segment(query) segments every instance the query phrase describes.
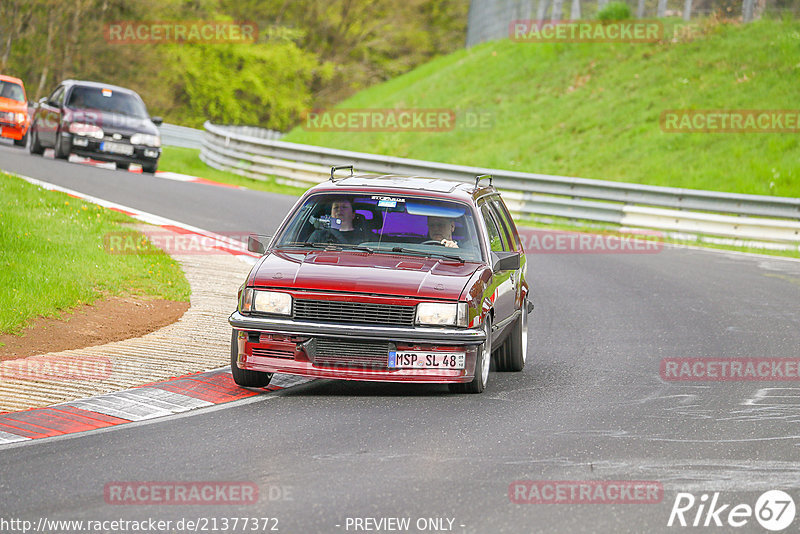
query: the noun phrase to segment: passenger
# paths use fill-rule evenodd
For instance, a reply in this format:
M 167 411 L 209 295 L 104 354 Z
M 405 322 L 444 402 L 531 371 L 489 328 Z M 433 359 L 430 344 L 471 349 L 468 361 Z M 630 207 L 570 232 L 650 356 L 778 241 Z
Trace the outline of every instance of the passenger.
M 344 243 L 357 244 L 367 240 L 367 232 L 362 228 L 356 227 L 356 214 L 351 200 L 346 198 L 340 198 L 333 201 L 330 214 L 332 219 L 338 219 L 340 222 L 337 228 L 319 228 L 310 235 L 308 242 L 337 243 L 335 242 Z
M 450 248 L 459 248 L 457 242 L 453 239 L 452 234 L 455 229 L 455 224 L 454 220 L 446 217 L 428 216 L 427 222 L 428 224 L 428 234 L 429 240 L 439 243 Z

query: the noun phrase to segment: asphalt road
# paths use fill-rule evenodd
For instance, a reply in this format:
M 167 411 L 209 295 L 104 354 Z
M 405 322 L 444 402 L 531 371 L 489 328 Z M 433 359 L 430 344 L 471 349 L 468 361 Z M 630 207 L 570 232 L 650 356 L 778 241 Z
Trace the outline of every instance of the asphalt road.
M 777 488 L 788 492 L 800 509 L 800 387 L 797 382 L 715 381 L 665 382 L 658 373 L 663 357 L 800 358 L 800 263 L 725 253 L 668 248 L 657 254 L 541 254 L 528 256 L 536 306 L 530 321 L 529 359 L 524 373 L 492 373 L 487 391 L 481 395 L 450 395 L 445 387 L 317 381 L 293 389 L 181 416 L 68 437 L 0 448 L 0 518 L 102 520 L 172 520 L 172 533 L 181 519 L 210 518 L 277 518 L 279 532 L 390 532 L 358 519 L 411 518 L 407 532 L 600 532 L 765 531 L 752 516 L 743 527 L 666 527 L 678 492 L 693 493 L 698 503 L 684 514 L 691 525 L 704 493 L 729 506 L 718 516 L 725 523 L 734 504 L 754 505 L 763 492 Z M 270 232 L 293 202 L 290 197 L 177 182 L 33 157 L 14 147 L 0 146 L 0 167 L 211 230 Z M 250 481 L 260 487 L 259 503 L 239 506 L 123 506 L 106 504 L 103 486 L 113 481 Z M 632 480 L 661 482 L 664 498 L 656 504 L 515 504 L 509 500 L 509 486 L 517 480 Z M 443 529 L 428 528 L 434 518 L 444 518 Z M 785 531 L 798 532 L 800 518 Z

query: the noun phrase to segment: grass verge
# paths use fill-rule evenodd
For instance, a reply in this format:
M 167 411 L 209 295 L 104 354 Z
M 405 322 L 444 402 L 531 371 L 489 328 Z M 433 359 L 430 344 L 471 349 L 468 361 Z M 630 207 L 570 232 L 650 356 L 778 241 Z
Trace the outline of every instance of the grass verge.
M 44 190 L 12 175 L 0 172 L 0 295 L 0 333 L 19 333 L 30 320 L 39 316 L 59 317 L 61 313 L 81 304 L 88 304 L 109 295 L 127 295 L 189 301 L 190 287 L 178 263 L 160 250 L 150 250 L 144 255 L 117 255 L 106 252 L 103 237 L 110 232 L 129 231 L 124 225 L 138 222 L 127 216 L 58 192 Z

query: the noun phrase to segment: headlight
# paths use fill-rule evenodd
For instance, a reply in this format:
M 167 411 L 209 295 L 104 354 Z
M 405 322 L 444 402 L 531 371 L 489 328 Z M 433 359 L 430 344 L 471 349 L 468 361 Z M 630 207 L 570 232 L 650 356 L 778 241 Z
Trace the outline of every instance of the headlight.
M 69 125 L 69 132 L 77 135 L 91 137 L 98 139 L 103 139 L 104 135 L 103 129 L 96 125 L 74 122 Z
M 467 303 L 444 303 L 424 302 L 417 305 L 417 312 L 416 323 L 422 325 L 451 326 L 456 326 L 467 327 Z
M 255 312 L 282 315 L 291 315 L 292 309 L 292 298 L 290 294 L 277 292 L 256 290 L 248 288 L 243 291 L 241 306 L 241 311 L 246 312 L 250 311 Z
M 153 135 L 137 133 L 131 136 L 131 144 L 138 145 L 143 145 L 155 147 L 160 147 L 161 144 L 159 135 Z
M 26 115 L 23 113 L 16 113 L 15 118 L 16 118 L 16 122 L 21 123 L 25 121 Z

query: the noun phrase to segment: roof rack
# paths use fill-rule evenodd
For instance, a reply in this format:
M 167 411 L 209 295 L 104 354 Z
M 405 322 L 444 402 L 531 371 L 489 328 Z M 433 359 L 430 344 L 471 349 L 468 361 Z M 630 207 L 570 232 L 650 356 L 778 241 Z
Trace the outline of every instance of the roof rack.
M 487 178 L 489 179 L 489 185 L 491 188 L 492 184 L 492 175 L 488 174 L 484 174 L 486 175 L 480 175 L 476 176 L 475 183 L 475 189 L 477 190 L 479 187 L 479 183 L 482 179 Z
M 333 182 L 335 181 L 334 175 L 336 171 L 344 169 L 349 169 L 350 171 L 350 176 L 354 176 L 354 166 L 352 165 L 344 165 L 340 166 L 333 166 L 331 167 L 330 176 L 330 181 Z

